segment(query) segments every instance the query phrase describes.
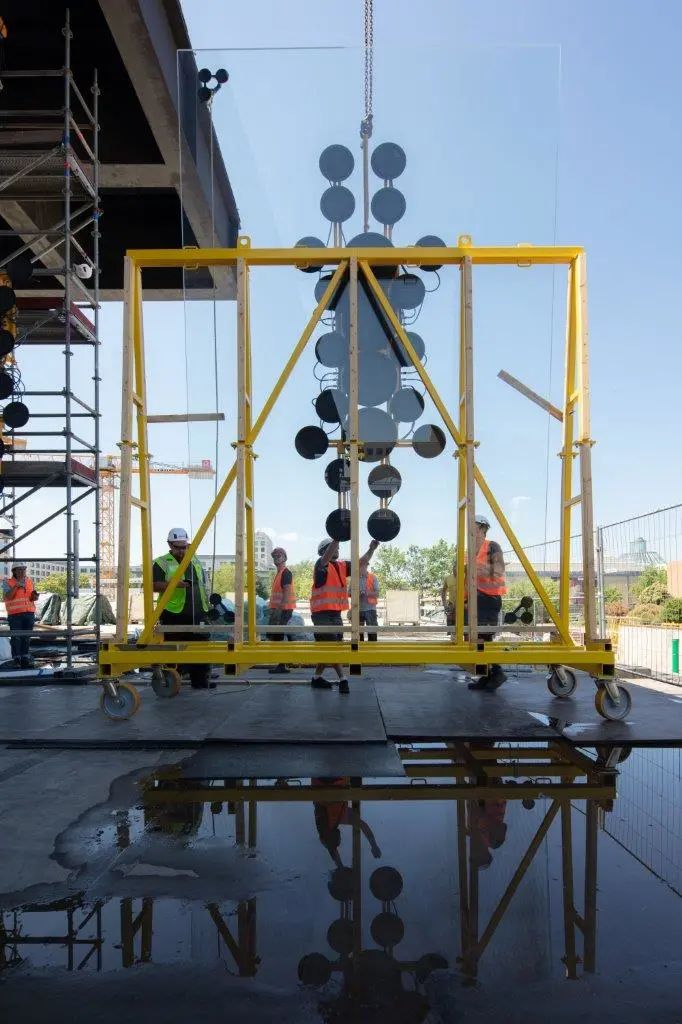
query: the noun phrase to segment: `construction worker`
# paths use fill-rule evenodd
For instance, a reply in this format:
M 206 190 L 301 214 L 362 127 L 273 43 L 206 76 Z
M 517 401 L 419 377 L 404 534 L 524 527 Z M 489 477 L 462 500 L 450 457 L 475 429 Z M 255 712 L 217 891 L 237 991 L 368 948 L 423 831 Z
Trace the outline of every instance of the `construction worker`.
M 359 619 L 360 625 L 377 626 L 377 607 L 379 592 L 379 583 L 375 574 L 369 571 L 367 565 L 361 566 L 360 577 L 360 602 Z M 367 632 L 368 641 L 377 641 L 378 637 L 377 632 Z M 364 640 L 364 632 L 360 632 L 360 640 Z
M 341 842 L 340 825 L 353 826 L 353 811 L 352 804 L 344 800 L 323 803 L 313 802 L 315 822 L 320 842 L 326 848 L 337 867 L 343 867 L 339 849 Z M 382 855 L 370 825 L 358 816 L 358 824 L 362 833 L 368 840 L 373 857 L 377 859 Z M 311 778 L 312 785 L 327 788 L 338 786 L 344 789 L 350 785 L 351 781 L 350 777 L 338 777 L 326 778 Z
M 276 575 L 272 585 L 269 607 L 269 625 L 283 626 L 289 622 L 296 607 L 296 597 L 292 573 L 287 566 L 287 552 L 281 546 L 273 549 L 271 556 L 276 568 Z M 289 670 L 285 664 L 281 663 L 269 669 L 269 674 L 288 674 Z M 268 634 L 268 640 L 279 641 L 284 640 L 284 634 L 280 633 Z
M 339 626 L 339 632 L 315 632 L 315 640 L 322 643 L 341 642 L 343 638 L 342 623 L 342 612 L 348 610 L 349 604 L 347 586 L 351 571 L 351 563 L 347 561 L 338 561 L 339 542 L 326 537 L 318 546 L 318 559 L 315 564 L 310 602 L 311 617 L 315 626 Z M 319 663 L 316 667 L 311 683 L 312 688 L 331 689 L 332 684 L 323 677 L 325 663 Z M 349 694 L 349 684 L 344 675 L 340 664 L 330 665 L 336 673 L 341 694 Z M 366 553 L 361 557 L 359 565 L 361 574 L 380 542 L 372 540 Z
M 476 529 L 476 559 L 477 617 L 480 639 L 492 639 L 495 630 L 481 630 L 480 626 L 498 626 L 503 596 L 506 592 L 505 567 L 502 549 L 496 542 L 486 540 L 491 525 L 485 516 L 477 515 L 475 519 Z M 470 690 L 494 690 L 503 684 L 507 677 L 500 665 L 491 665 L 488 674 L 468 684 Z M 465 624 L 468 622 L 465 608 Z
M 2 581 L 3 595 L 10 634 L 10 642 L 12 657 L 12 665 L 17 668 L 28 669 L 33 668 L 33 663 L 29 656 L 30 644 L 30 635 L 15 635 L 15 633 L 28 633 L 33 630 L 35 622 L 35 602 L 39 596 L 34 587 L 32 580 L 28 577 L 26 565 L 19 563 L 12 566 L 11 577 Z
M 184 579 L 179 582 L 167 606 L 159 617 L 162 624 L 177 626 L 197 625 L 206 621 L 209 608 L 204 568 L 194 556 L 186 570 Z M 169 582 L 183 558 L 190 542 L 185 528 L 174 528 L 169 531 L 168 538 L 169 552 L 155 559 L 153 567 L 153 591 L 160 594 L 166 590 Z M 180 671 L 188 671 L 193 689 L 215 688 L 215 683 L 210 683 L 210 665 L 180 666 Z M 208 633 L 181 632 L 164 634 L 164 640 L 176 643 L 188 641 L 207 641 Z
M 441 593 L 441 600 L 445 614 L 446 620 L 446 624 L 449 628 L 454 626 L 455 611 L 456 605 L 456 561 L 453 562 L 452 573 L 446 576 L 443 582 Z

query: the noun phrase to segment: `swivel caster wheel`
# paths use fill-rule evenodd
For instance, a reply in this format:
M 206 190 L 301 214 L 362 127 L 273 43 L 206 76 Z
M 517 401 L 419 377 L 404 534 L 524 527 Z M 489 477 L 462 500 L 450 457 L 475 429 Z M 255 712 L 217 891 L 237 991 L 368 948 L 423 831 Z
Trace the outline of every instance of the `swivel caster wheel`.
M 111 719 L 122 721 L 132 718 L 138 710 L 140 705 L 140 695 L 135 686 L 127 682 L 119 682 L 115 684 L 116 693 L 112 694 L 107 687 L 103 689 L 100 701 L 100 705 L 105 714 Z
M 179 694 L 181 687 L 181 677 L 177 669 L 165 667 L 164 668 L 156 667 L 152 671 L 151 685 L 157 697 L 164 698 L 173 698 Z
M 567 667 L 558 665 L 552 668 L 547 677 L 547 685 L 550 692 L 557 698 L 566 698 L 572 695 L 577 687 L 577 679 L 575 673 Z
M 629 715 L 632 705 L 632 699 L 628 690 L 621 683 L 610 684 L 616 687 L 619 699 L 615 701 L 604 684 L 598 688 L 595 694 L 595 706 L 598 713 L 605 719 L 609 721 L 622 721 Z

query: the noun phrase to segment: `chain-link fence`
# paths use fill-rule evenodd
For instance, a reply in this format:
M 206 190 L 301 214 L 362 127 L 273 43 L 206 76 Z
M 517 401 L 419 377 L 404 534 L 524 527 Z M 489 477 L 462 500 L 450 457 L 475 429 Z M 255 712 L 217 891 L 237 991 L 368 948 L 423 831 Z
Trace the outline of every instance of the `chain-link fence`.
M 595 535 L 599 623 L 602 633 L 611 637 L 615 645 L 617 664 L 620 669 L 682 685 L 680 666 L 680 649 L 682 638 L 682 504 L 597 528 Z M 581 536 L 571 537 L 570 560 L 569 617 L 572 633 L 577 641 L 582 637 L 584 598 Z M 525 552 L 551 598 L 557 600 L 559 588 L 559 541 L 553 541 L 525 548 Z M 544 612 L 525 571 L 513 551 L 505 552 L 509 596 L 516 598 L 526 594 L 535 598 L 534 621 L 545 622 Z

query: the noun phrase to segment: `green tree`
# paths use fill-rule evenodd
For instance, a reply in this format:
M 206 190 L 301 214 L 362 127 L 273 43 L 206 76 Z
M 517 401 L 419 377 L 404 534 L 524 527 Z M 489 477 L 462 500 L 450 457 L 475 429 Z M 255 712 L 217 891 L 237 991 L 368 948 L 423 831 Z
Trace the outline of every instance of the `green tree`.
M 235 565 L 227 563 L 220 566 L 216 571 L 213 578 L 212 587 L 212 591 L 223 595 L 226 593 L 233 593 L 235 588 Z
M 659 583 L 667 588 L 667 574 L 665 568 L 655 567 L 649 567 L 642 572 L 633 584 L 631 588 L 632 593 L 638 603 L 646 603 L 642 596 L 642 592 L 651 585 Z
M 663 622 L 668 623 L 682 623 L 682 598 L 676 598 L 670 597 L 665 602 L 661 610 L 661 617 Z
M 420 598 L 426 588 L 427 580 L 427 565 L 425 549 L 416 545 L 410 545 L 407 550 L 405 558 L 406 577 L 408 588 L 419 590 Z
M 59 572 L 48 575 L 36 588 L 41 593 L 52 593 L 57 594 L 63 598 L 66 598 L 66 572 Z M 79 577 L 79 587 L 89 589 L 94 585 L 94 577 L 82 572 Z
M 426 573 L 425 589 L 432 594 L 440 593 L 445 577 L 452 573 L 453 564 L 456 552 L 456 546 L 441 538 L 432 545 L 423 549 Z
M 623 602 L 623 595 L 620 589 L 616 586 L 611 585 L 605 587 L 603 596 L 605 604 L 615 604 Z
M 371 565 L 372 570 L 378 578 L 383 593 L 388 589 L 404 589 L 408 586 L 406 576 L 407 569 L 405 553 L 399 548 L 392 545 L 386 545 L 380 547 L 373 559 Z
M 304 560 L 289 566 L 293 576 L 294 586 L 297 597 L 302 600 L 309 599 L 313 581 L 314 563 L 309 560 Z
M 638 597 L 640 603 L 661 605 L 670 597 L 665 580 L 662 583 L 660 580 L 652 583 L 640 590 Z

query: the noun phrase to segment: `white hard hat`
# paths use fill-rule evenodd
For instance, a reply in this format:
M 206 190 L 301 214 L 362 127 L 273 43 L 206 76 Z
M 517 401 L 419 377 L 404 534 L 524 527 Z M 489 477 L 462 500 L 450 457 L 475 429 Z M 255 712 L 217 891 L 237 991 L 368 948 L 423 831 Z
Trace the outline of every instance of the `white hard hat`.
M 26 563 L 21 562 L 17 562 L 12 564 L 12 572 L 16 569 L 27 569 L 27 567 Z
M 490 523 L 486 517 L 478 514 L 475 518 L 475 522 L 476 524 L 486 528 L 486 529 L 490 529 Z
M 330 545 L 334 543 L 333 539 L 327 537 L 321 541 L 318 545 L 318 554 L 322 555 Z
M 168 543 L 189 542 L 188 534 L 184 528 L 174 528 L 169 531 L 167 539 Z

